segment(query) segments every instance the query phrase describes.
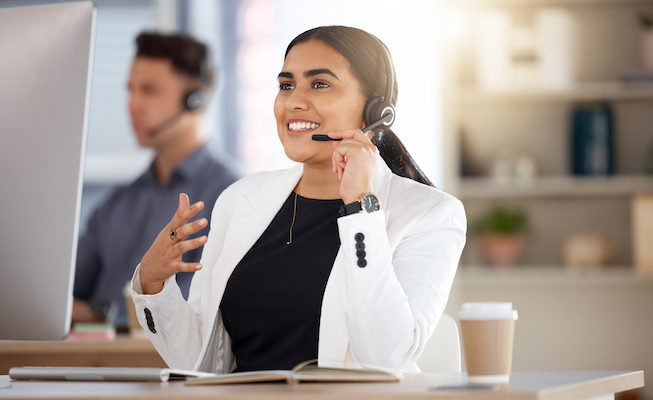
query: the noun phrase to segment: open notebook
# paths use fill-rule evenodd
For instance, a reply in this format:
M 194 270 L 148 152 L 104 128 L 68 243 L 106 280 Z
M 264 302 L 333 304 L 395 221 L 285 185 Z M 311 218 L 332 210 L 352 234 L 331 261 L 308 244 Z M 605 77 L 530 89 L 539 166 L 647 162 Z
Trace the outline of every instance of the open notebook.
M 317 360 L 311 360 L 301 363 L 291 370 L 281 370 L 259 371 L 224 374 L 219 375 L 208 373 L 175 369 L 145 368 L 74 367 L 15 367 L 10 369 L 9 374 L 10 378 L 17 380 L 56 380 L 79 381 L 141 381 L 164 382 L 171 380 L 186 380 L 185 385 L 204 385 L 238 383 L 276 381 L 285 381 L 292 384 L 302 381 L 345 382 L 397 382 L 402 380 L 405 374 L 403 373 L 371 369 L 333 368 L 321 368 L 316 365 Z
M 285 381 L 291 384 L 295 384 L 301 381 L 324 382 L 400 382 L 406 374 L 402 372 L 383 371 L 374 369 L 346 368 L 321 368 L 316 365 L 317 360 L 309 360 L 299 364 L 291 370 L 281 370 L 259 371 L 224 374 L 187 379 L 184 385 L 205 385 L 239 383 L 275 381 Z

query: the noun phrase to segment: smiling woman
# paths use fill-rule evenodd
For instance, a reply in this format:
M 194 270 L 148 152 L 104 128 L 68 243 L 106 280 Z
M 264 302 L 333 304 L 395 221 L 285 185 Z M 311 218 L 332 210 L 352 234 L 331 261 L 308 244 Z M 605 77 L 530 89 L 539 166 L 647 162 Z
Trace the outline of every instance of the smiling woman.
M 391 121 L 365 133 L 360 129 L 388 113 L 396 101 L 396 82 L 388 49 L 375 37 L 359 29 L 338 26 L 315 28 L 298 36 L 288 47 L 282 71 L 278 74 L 279 90 L 274 106 L 278 135 L 287 156 L 300 164 L 291 169 L 254 174 L 234 184 L 221 195 L 215 205 L 210 237 L 183 240 L 203 226 L 204 220 L 187 223 L 203 206 L 202 202 L 192 205 L 182 193 L 178 211 L 143 258 L 132 279 L 133 296 L 139 318 L 158 351 L 171 367 L 221 373 L 273 369 L 289 369 L 303 360 L 318 358 L 320 366 L 349 367 L 360 366 L 419 371 L 415 365 L 445 306 L 465 238 L 466 220 L 460 201 L 432 187 L 389 128 Z M 177 271 L 195 271 L 188 302 L 184 301 L 172 276 Z M 207 244 L 200 264 L 181 263 L 181 253 Z M 324 142 L 312 140 L 312 134 L 328 135 L 333 141 Z M 379 107 L 376 117 L 370 117 L 369 107 Z
M 326 134 L 340 131 L 354 133 L 351 128 L 359 130 L 364 127 L 363 114 L 365 102 L 360 85 L 350 70 L 348 61 L 325 42 L 318 40 L 310 40 L 296 45 L 289 51 L 279 76 L 279 93 L 275 101 L 274 110 L 277 123 L 277 130 L 286 154 L 291 160 L 304 164 L 304 185 L 296 190 L 298 194 L 305 197 L 323 199 L 343 198 L 346 203 L 352 201 L 363 193 L 372 190 L 372 180 L 360 183 L 362 193 L 346 193 L 344 198 L 340 192 L 340 182 L 334 174 L 332 161 L 335 146 L 311 140 L 312 134 Z M 374 149 L 369 155 L 373 160 L 359 160 L 371 168 L 375 167 L 376 155 Z M 328 183 L 318 177 L 330 178 Z M 315 182 L 320 185 L 308 185 Z M 373 177 L 373 172 L 367 178 Z M 346 141 L 339 144 L 346 145 Z

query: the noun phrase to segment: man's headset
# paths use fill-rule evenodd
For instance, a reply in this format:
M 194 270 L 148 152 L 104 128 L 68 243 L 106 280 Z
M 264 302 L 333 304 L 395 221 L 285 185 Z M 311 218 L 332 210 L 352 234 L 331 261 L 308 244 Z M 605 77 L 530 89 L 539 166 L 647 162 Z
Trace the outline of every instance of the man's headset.
M 364 122 L 367 126 L 361 130 L 365 132 L 372 130 L 379 132 L 390 128 L 395 120 L 395 110 L 392 104 L 392 99 L 394 95 L 394 71 L 389 53 L 385 46 L 381 41 L 377 39 L 383 50 L 383 56 L 386 68 L 386 72 L 387 76 L 385 93 L 383 97 L 375 97 L 367 101 L 363 112 Z M 312 136 L 312 140 L 317 141 L 338 141 L 343 139 L 332 139 L 326 135 L 317 134 Z
M 207 68 L 208 64 L 207 51 L 201 51 L 198 61 L 199 67 L 199 84 L 197 89 L 189 92 L 182 98 L 182 108 L 177 112 L 153 128 L 149 132 L 149 137 L 153 138 L 157 135 L 177 122 L 184 112 L 191 111 L 196 111 L 202 109 L 206 102 L 206 97 L 204 89 L 208 87 L 209 81 Z

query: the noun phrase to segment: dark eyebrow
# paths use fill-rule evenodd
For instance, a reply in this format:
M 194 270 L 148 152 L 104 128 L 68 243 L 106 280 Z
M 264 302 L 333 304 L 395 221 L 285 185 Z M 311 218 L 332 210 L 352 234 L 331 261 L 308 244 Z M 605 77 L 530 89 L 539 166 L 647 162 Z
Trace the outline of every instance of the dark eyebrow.
M 334 77 L 335 79 L 340 80 L 331 70 L 324 68 L 322 69 L 315 69 L 307 71 L 304 73 L 304 77 L 309 77 L 322 74 L 326 74 Z
M 334 77 L 335 79 L 340 80 L 331 70 L 323 68 L 324 69 L 315 69 L 304 72 L 303 76 L 307 78 L 309 77 L 322 74 L 326 74 Z M 280 72 L 278 75 L 277 79 L 282 78 L 287 78 L 291 79 L 295 76 L 292 73 L 288 72 Z

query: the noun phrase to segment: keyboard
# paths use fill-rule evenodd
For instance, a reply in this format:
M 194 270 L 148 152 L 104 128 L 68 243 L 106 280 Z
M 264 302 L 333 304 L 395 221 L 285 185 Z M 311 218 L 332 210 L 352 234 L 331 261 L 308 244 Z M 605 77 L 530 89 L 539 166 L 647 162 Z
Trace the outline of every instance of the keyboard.
M 170 380 L 184 380 L 189 377 L 193 377 L 214 376 L 215 374 L 200 372 L 175 369 L 147 368 L 121 368 L 99 367 L 15 367 L 10 369 L 9 374 L 10 378 L 17 380 L 50 380 L 81 381 L 119 381 L 166 382 Z

